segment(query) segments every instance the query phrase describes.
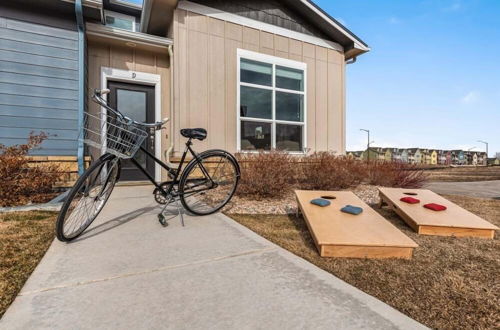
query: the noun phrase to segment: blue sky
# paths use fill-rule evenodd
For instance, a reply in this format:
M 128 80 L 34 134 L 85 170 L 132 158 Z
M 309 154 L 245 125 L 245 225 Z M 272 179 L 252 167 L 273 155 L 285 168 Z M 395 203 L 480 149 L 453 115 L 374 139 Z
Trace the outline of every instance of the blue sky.
M 349 28 L 372 48 L 370 52 L 359 57 L 357 63 L 347 66 L 347 150 L 360 150 L 366 148 L 366 133 L 359 131 L 360 127 L 370 129 L 374 146 L 449 148 L 484 150 L 484 145 L 475 141 L 482 140 L 489 142 L 490 157 L 495 152 L 500 152 L 500 0 L 355 0 L 351 1 L 329 0 L 315 0 L 318 5 Z

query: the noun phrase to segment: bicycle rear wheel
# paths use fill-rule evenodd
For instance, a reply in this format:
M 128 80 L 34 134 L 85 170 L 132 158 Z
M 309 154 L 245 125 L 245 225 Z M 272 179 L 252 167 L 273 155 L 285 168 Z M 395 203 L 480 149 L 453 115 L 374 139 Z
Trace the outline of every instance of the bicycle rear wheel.
M 226 205 L 235 193 L 240 176 L 240 172 L 238 164 L 232 155 L 222 150 L 209 150 L 198 155 L 198 159 L 193 159 L 186 167 L 182 174 L 179 185 L 180 199 L 182 204 L 186 210 L 195 215 L 204 215 L 211 214 L 219 210 Z
M 106 154 L 100 158 L 86 170 L 82 176 L 77 181 L 71 190 L 59 213 L 56 225 L 56 232 L 58 240 L 67 242 L 77 238 L 95 219 L 106 203 L 115 185 L 119 178 L 120 168 L 120 159 L 110 154 Z

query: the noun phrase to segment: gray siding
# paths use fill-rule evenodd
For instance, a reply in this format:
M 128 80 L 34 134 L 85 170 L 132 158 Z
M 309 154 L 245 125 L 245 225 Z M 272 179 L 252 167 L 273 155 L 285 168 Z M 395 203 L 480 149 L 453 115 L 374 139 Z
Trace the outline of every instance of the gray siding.
M 78 54 L 77 33 L 74 31 L 0 17 L 0 143 L 8 145 L 24 143 L 30 132 L 38 132 L 42 131 L 50 135 L 49 139 L 42 144 L 42 148 L 32 153 L 39 155 L 76 155 L 77 151 L 78 79 Z
M 325 35 L 316 28 L 310 24 L 298 13 L 294 11 L 285 4 L 278 1 L 270 0 L 234 0 L 230 1 L 224 0 L 191 0 L 191 1 L 210 7 L 270 24 L 298 32 L 319 37 L 324 39 L 328 39 Z

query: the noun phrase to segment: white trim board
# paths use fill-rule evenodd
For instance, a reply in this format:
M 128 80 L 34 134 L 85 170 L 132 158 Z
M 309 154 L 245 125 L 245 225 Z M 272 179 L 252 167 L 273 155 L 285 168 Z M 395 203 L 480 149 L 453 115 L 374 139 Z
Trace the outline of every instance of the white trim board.
M 323 47 L 343 52 L 344 48 L 339 44 L 332 41 L 313 36 L 290 30 L 273 25 L 223 11 L 188 1 L 184 0 L 179 2 L 177 8 L 214 18 L 226 21 L 248 27 L 294 39 L 313 44 Z
M 162 120 L 161 87 L 161 76 L 156 74 L 124 70 L 106 67 L 101 67 L 101 89 L 108 88 L 108 81 L 115 81 L 133 83 L 147 85 L 155 87 L 155 121 L 158 122 Z M 161 151 L 161 130 L 157 130 L 155 133 L 155 157 L 162 160 Z M 155 163 L 155 179 L 157 182 L 161 182 L 161 169 L 160 165 Z M 101 113 L 106 114 L 106 109 L 101 106 Z M 107 100 L 107 95 L 104 95 L 104 99 Z

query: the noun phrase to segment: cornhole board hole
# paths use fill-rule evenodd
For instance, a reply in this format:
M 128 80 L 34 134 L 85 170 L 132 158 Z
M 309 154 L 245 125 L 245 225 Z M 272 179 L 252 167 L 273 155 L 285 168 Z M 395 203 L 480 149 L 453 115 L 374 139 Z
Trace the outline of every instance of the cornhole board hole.
M 421 189 L 385 188 L 379 188 L 380 202 L 380 207 L 386 204 L 392 209 L 414 230 L 419 234 L 427 235 L 471 237 L 478 237 L 492 239 L 498 227 L 468 211 L 449 201 L 443 197 L 429 190 Z M 446 206 L 447 209 L 443 211 L 435 211 L 424 208 L 423 205 L 428 203 L 436 203 Z M 417 193 L 410 196 L 420 200 L 419 204 L 410 204 L 400 201 L 400 198 L 408 196 L 407 193 Z
M 400 258 L 411 259 L 413 251 L 418 245 L 351 192 L 347 191 L 315 191 L 295 190 L 299 209 L 303 215 L 319 252 L 322 257 L 374 258 Z M 310 203 L 311 199 L 320 198 L 324 196 L 334 196 L 329 206 L 323 207 L 317 206 Z M 364 208 L 360 215 L 354 215 L 341 212 L 341 208 L 348 204 Z

